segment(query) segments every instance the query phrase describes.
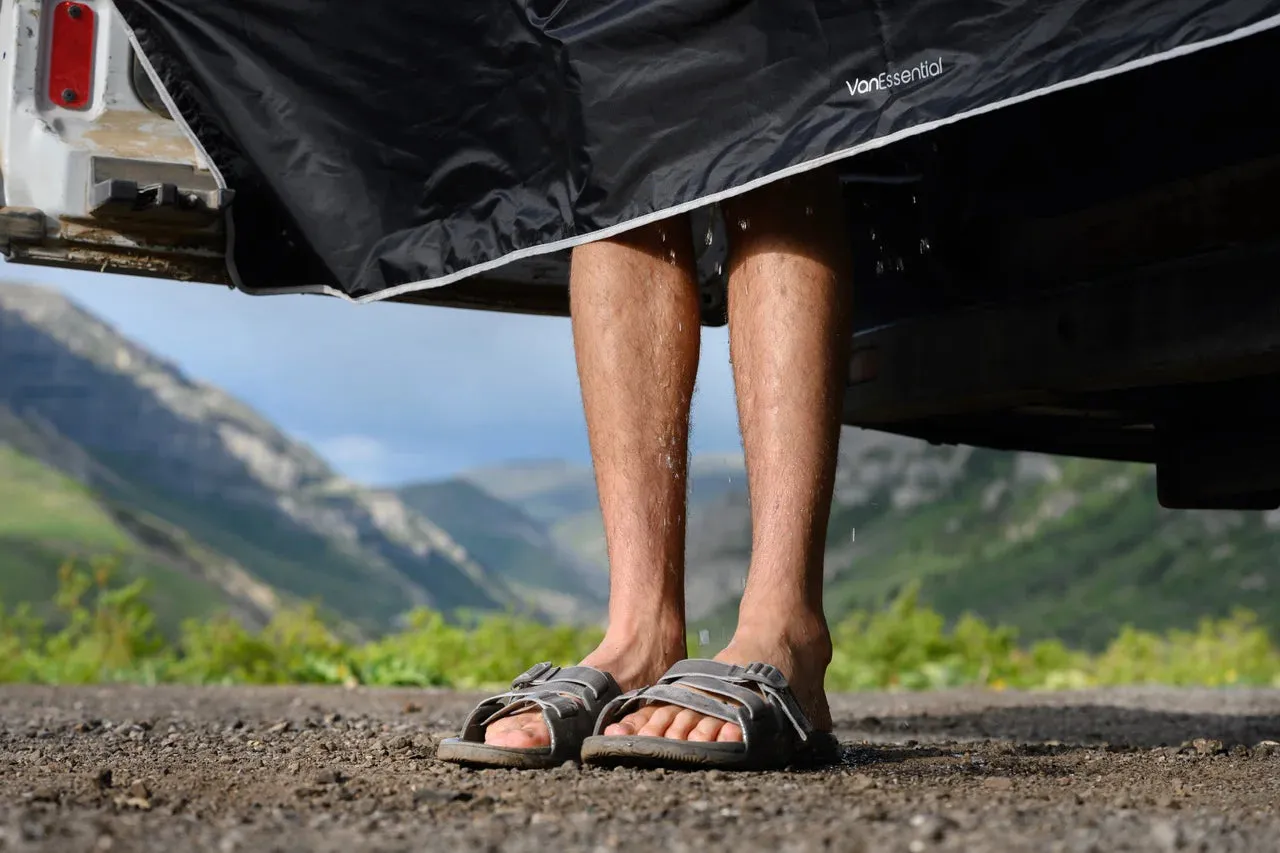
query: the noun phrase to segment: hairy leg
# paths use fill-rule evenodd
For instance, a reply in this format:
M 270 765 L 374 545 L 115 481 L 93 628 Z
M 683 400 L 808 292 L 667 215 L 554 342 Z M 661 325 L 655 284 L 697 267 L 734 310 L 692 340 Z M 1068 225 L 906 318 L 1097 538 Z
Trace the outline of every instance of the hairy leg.
M 575 249 L 571 275 L 571 311 L 577 363 L 607 542 L 610 577 L 609 621 L 604 642 L 582 662 L 612 674 L 624 690 L 652 683 L 685 654 L 684 579 L 689 415 L 699 353 L 700 315 L 691 236 L 687 220 L 681 217 Z M 485 734 L 488 743 L 518 747 L 546 745 L 550 738 L 539 712 L 497 720 Z
M 822 682 L 831 656 L 830 635 L 822 608 L 823 555 L 832 494 L 850 330 L 850 276 L 839 186 L 830 173 L 818 173 L 775 184 L 724 205 L 733 245 L 729 290 L 730 344 L 746 458 L 753 531 L 752 556 L 735 635 L 717 660 L 741 664 L 759 661 L 777 666 L 787 677 L 812 724 L 823 731 L 832 724 Z M 647 706 L 607 729 L 607 734 L 635 734 L 705 741 L 741 741 L 742 733 L 736 725 L 671 706 Z

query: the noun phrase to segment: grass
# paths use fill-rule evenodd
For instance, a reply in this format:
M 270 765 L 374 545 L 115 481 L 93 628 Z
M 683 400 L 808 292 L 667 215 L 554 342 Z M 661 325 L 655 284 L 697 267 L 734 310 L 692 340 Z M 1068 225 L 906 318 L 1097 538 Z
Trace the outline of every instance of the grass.
M 58 624 L 61 616 L 55 605 L 59 579 L 49 568 L 64 560 L 104 553 L 115 554 L 114 571 L 123 579 L 147 577 L 147 604 L 161 615 L 156 624 L 175 635 L 183 618 L 211 612 L 223 598 L 216 586 L 181 574 L 144 554 L 95 495 L 78 482 L 35 460 L 0 444 L 0 598 L 38 603 L 35 612 Z
M 0 539 L 20 539 L 73 542 L 84 547 L 111 551 L 127 547 L 130 542 L 92 494 L 78 483 L 39 462 L 0 444 L 0 506 L 5 510 L 0 515 Z
M 1280 631 L 1280 600 L 1274 594 L 1280 537 L 1259 514 L 1171 512 L 1158 507 L 1153 468 L 1090 460 L 1055 459 L 1061 477 L 1053 482 L 1018 482 L 1010 469 L 1012 456 L 977 450 L 964 476 L 944 498 L 908 512 L 886 511 L 886 501 L 849 511 L 832 521 L 833 531 L 856 529 L 861 552 L 827 584 L 827 611 L 837 616 L 851 611 L 883 608 L 912 583 L 920 583 L 922 603 L 940 612 L 953 626 L 966 612 L 978 612 L 994 623 L 1016 627 L 1024 641 L 1055 638 L 1099 653 L 1128 625 L 1158 632 L 1195 623 L 1202 617 L 1228 618 L 1242 606 L 1255 613 L 1261 624 Z M 1003 480 L 1009 488 L 995 504 L 983 500 L 986 488 Z M 732 617 L 732 607 L 726 607 L 721 620 Z
M 226 617 L 185 620 L 176 640 L 166 639 L 147 600 L 145 580 L 117 583 L 112 559 L 62 564 L 53 601 L 60 627 L 52 627 L 27 607 L 0 608 L 0 682 L 62 683 L 325 684 L 400 686 L 498 687 L 538 660 L 572 663 L 592 648 L 601 637 L 597 629 L 546 625 L 514 615 L 489 615 L 452 620 L 426 610 L 414 611 L 401 631 L 367 643 L 344 640 L 311 606 L 282 610 L 263 630 L 253 631 Z M 1016 630 L 967 616 L 950 625 L 942 616 L 921 604 L 915 588 L 909 588 L 886 608 L 853 612 L 834 625 L 835 655 L 826 686 L 832 690 L 912 690 L 970 686 L 1037 689 L 1141 684 L 1280 687 L 1280 650 L 1251 614 L 1243 610 L 1221 619 L 1205 618 L 1195 630 L 1154 633 L 1128 627 L 1098 654 L 1079 651 L 1052 640 L 1021 644 Z

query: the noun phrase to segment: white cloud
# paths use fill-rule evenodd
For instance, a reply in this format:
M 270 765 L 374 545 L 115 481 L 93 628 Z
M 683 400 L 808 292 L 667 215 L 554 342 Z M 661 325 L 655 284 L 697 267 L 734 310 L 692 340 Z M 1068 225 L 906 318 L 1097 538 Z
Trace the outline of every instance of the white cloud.
M 390 454 L 385 444 L 372 437 L 360 435 L 345 435 L 319 441 L 314 445 L 316 450 L 334 465 L 341 467 L 378 465 L 384 463 Z
M 373 436 L 356 434 L 346 434 L 319 438 L 302 438 L 340 474 L 354 481 L 375 486 L 394 486 L 415 479 L 419 470 L 436 468 L 439 463 L 413 451 L 400 450 Z

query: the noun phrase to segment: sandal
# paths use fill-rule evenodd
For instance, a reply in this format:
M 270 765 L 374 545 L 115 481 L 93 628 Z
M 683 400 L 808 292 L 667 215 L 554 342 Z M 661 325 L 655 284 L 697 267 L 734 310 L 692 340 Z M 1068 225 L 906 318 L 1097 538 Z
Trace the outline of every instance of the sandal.
M 581 761 L 595 765 L 740 770 L 780 769 L 793 764 L 833 763 L 840 759 L 840 746 L 832 733 L 814 731 L 781 671 L 763 662 L 740 666 L 708 660 L 689 659 L 675 664 L 655 685 L 623 694 L 608 704 L 598 716 L 594 735 L 582 742 Z M 694 742 L 654 736 L 607 736 L 600 734 L 610 725 L 650 703 L 674 705 L 738 725 L 743 733 L 743 742 Z
M 581 743 L 592 732 L 595 721 L 602 709 L 622 693 L 612 675 L 587 666 L 559 667 L 545 661 L 534 666 L 513 680 L 510 691 L 485 699 L 469 714 L 459 737 L 442 740 L 437 751 L 437 759 L 473 766 L 542 769 L 556 767 L 565 762 L 578 760 Z M 484 743 L 485 730 L 496 720 L 541 708 L 551 739 L 550 746 L 525 748 L 497 746 Z

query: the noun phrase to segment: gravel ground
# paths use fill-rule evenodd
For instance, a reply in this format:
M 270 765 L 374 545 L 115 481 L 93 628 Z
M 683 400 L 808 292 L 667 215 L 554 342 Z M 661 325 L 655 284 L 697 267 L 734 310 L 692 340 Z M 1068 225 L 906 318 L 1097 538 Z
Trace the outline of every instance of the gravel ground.
M 315 689 L 314 688 L 0 688 L 0 851 L 155 850 L 278 851 L 636 849 L 673 853 L 716 850 L 1059 851 L 1155 850 L 1260 851 L 1280 848 L 1280 691 L 1139 690 L 1045 694 L 965 692 L 835 696 L 834 711 L 846 758 L 841 766 L 819 771 L 747 774 L 580 769 L 573 764 L 545 772 L 464 770 L 433 759 L 437 738 L 453 734 L 475 696 L 439 691 Z

